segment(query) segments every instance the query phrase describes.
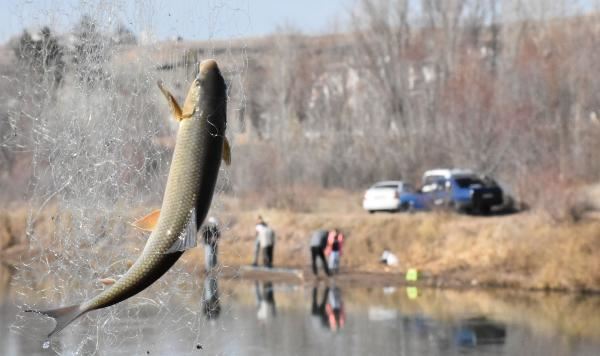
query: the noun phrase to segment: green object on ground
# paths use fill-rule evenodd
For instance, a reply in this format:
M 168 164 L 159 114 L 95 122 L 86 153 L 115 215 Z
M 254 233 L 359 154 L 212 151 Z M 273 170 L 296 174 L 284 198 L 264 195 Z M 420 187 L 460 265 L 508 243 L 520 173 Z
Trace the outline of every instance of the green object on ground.
M 406 275 L 406 281 L 413 282 L 417 281 L 418 279 L 418 272 L 416 269 L 412 268 L 411 268 L 407 270 Z
M 417 299 L 418 295 L 418 288 L 413 286 L 409 287 L 406 287 L 406 293 L 408 298 L 412 300 Z

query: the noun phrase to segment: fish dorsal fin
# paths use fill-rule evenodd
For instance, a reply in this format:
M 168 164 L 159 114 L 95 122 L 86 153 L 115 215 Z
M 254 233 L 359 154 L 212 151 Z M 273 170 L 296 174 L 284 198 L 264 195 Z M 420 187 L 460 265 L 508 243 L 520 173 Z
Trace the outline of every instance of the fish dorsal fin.
M 147 215 L 131 223 L 131 225 L 142 230 L 147 231 L 153 231 L 158 221 L 160 214 L 160 209 L 156 209 Z
M 232 164 L 231 163 L 231 150 L 230 145 L 228 141 L 227 137 L 224 137 L 223 146 L 223 150 L 222 157 L 224 162 L 228 165 Z
M 197 229 L 196 214 L 195 209 L 192 209 L 188 218 L 188 222 L 176 241 L 175 241 L 171 247 L 166 253 L 172 253 L 184 251 L 197 246 Z

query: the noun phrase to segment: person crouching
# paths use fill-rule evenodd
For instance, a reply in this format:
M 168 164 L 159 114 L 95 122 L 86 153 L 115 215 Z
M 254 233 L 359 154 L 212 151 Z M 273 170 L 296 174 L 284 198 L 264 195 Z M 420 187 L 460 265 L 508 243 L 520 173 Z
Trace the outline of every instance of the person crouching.
M 315 276 L 318 276 L 317 259 L 321 259 L 321 263 L 326 275 L 330 276 L 330 273 L 325 255 L 325 250 L 327 246 L 328 236 L 328 231 L 321 229 L 313 232 L 310 242 L 310 246 L 313 272 Z

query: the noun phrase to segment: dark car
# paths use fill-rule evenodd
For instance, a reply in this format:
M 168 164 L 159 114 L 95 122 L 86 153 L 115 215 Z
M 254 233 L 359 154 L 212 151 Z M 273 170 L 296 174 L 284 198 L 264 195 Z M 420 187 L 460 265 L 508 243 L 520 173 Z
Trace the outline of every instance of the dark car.
M 438 170 L 427 171 L 424 175 L 423 180 L 423 186 L 417 192 L 405 193 L 400 195 L 400 204 L 409 208 L 409 210 L 430 210 L 438 207 L 451 208 L 457 211 L 474 213 L 487 214 L 491 211 L 493 207 L 502 205 L 503 201 L 503 194 L 502 190 L 494 180 L 487 177 L 480 176 L 470 171 L 462 170 L 452 170 L 442 169 Z

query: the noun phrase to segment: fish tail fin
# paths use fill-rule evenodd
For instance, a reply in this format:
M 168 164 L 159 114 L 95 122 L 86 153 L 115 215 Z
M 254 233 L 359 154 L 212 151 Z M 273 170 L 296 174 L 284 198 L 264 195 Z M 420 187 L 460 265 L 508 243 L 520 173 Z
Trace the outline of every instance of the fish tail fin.
M 26 312 L 31 312 L 41 314 L 55 319 L 56 323 L 55 327 L 52 331 L 48 336 L 48 338 L 59 332 L 76 319 L 80 316 L 86 312 L 81 309 L 81 305 L 73 305 L 65 307 L 49 310 L 39 311 L 41 310 L 26 310 Z

